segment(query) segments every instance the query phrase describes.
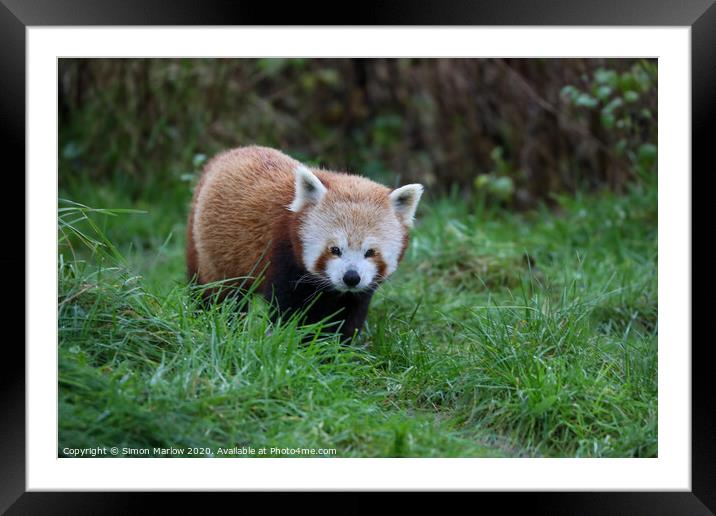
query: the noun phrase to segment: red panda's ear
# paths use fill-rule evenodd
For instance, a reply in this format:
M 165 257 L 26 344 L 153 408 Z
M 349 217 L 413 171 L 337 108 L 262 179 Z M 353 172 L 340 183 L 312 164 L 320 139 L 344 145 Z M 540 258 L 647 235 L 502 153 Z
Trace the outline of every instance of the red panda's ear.
M 315 205 L 322 199 L 326 192 L 326 188 L 321 182 L 316 175 L 303 165 L 298 165 L 294 171 L 295 175 L 295 189 L 294 198 L 292 202 L 288 207 L 290 211 L 297 212 L 307 205 Z
M 424 189 L 421 184 L 409 184 L 392 191 L 389 196 L 390 201 L 399 219 L 410 228 L 413 223 L 415 212 Z

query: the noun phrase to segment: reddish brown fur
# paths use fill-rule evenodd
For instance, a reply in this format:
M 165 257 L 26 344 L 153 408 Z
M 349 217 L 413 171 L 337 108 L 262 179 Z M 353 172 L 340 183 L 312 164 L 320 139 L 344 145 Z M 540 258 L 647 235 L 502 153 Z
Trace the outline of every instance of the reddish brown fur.
M 246 147 L 221 153 L 207 163 L 195 192 L 189 219 L 191 236 L 188 251 L 190 272 L 196 271 L 200 284 L 229 278 L 249 275 L 256 265 L 255 273 L 259 272 L 266 264 L 269 242 L 275 229 L 285 229 L 288 237 L 289 227 L 275 224 L 286 216 L 286 205 L 292 201 L 293 168 L 299 163 L 278 152 L 257 147 Z
M 318 259 L 315 267 L 317 271 L 319 271 L 324 272 L 326 269 L 326 265 L 329 259 L 331 258 L 332 254 L 329 249 L 326 249 L 326 250 Z
M 379 280 L 382 280 L 385 276 L 387 268 L 387 265 L 383 259 L 380 255 L 376 255 L 373 259 L 375 263 Z

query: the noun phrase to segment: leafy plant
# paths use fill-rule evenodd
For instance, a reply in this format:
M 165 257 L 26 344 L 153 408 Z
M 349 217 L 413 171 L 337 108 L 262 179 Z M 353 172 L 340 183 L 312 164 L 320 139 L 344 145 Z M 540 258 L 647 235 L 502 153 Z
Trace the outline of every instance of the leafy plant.
M 639 60 L 626 70 L 621 72 L 613 69 L 603 68 L 596 69 L 591 76 L 582 76 L 581 86 L 567 85 L 561 91 L 561 97 L 577 111 L 597 114 L 607 143 L 616 155 L 626 158 L 635 169 L 639 177 L 656 172 L 657 135 L 656 110 L 657 66 L 650 60 Z

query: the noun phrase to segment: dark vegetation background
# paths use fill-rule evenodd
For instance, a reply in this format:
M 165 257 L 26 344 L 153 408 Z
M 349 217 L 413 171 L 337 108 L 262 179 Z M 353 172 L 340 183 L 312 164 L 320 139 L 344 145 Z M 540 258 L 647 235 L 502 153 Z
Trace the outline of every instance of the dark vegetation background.
M 634 162 L 655 163 L 657 99 L 655 59 L 263 59 L 151 60 L 147 59 L 61 60 L 59 65 L 60 150 L 60 187 L 75 180 L 126 181 L 139 196 L 148 183 L 168 184 L 184 177 L 197 154 L 210 155 L 228 147 L 256 143 L 290 150 L 296 157 L 336 169 L 353 170 L 391 182 L 420 181 L 435 193 L 457 186 L 464 192 L 480 187 L 519 209 L 529 208 L 557 193 L 606 187 L 620 192 L 626 182 L 635 177 Z
M 65 447 L 192 447 L 272 446 L 335 448 L 342 457 L 437 456 L 653 457 L 658 454 L 657 367 L 658 316 L 657 259 L 657 62 L 643 59 L 63 59 L 59 60 L 59 456 Z M 192 191 L 203 163 L 215 152 L 246 144 L 272 145 L 307 163 L 360 173 L 392 186 L 420 180 L 427 187 L 405 257 L 397 272 L 376 293 L 360 343 L 347 349 L 329 334 L 304 346 L 307 329 L 295 320 L 272 324 L 267 305 L 255 297 L 245 317 L 227 304 L 199 311 L 196 292 L 186 284 L 184 247 L 185 223 Z

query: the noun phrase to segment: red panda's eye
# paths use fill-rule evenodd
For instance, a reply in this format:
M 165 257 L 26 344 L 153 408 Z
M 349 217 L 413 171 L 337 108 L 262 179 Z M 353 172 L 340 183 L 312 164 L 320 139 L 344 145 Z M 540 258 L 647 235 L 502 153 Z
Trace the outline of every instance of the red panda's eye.
M 330 248 L 330 252 L 334 255 L 339 256 L 342 254 L 340 249 L 339 248 L 334 246 Z
M 376 254 L 374 249 L 368 249 L 365 253 L 365 258 L 368 258 L 376 256 L 374 255 Z

